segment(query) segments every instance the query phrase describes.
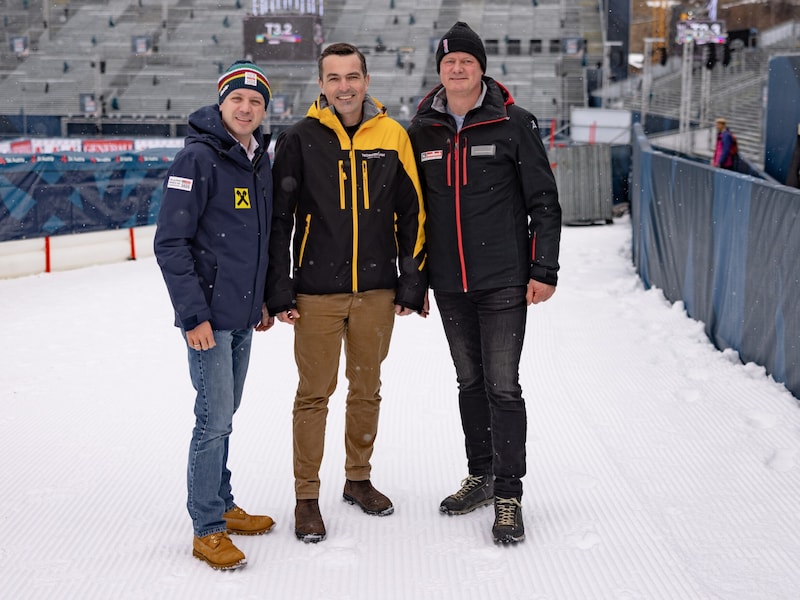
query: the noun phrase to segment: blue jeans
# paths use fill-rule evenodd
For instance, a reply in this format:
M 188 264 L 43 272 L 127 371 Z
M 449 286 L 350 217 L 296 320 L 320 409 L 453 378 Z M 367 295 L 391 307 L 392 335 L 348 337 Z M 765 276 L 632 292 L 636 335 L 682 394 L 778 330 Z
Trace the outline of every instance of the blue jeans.
M 188 492 L 187 507 L 193 523 L 194 534 L 199 537 L 226 530 L 226 523 L 222 515 L 234 506 L 231 483 L 231 473 L 227 466 L 229 439 L 232 429 L 233 416 L 240 404 L 249 361 L 253 329 L 245 330 L 214 330 L 216 346 L 209 350 L 201 351 L 188 348 L 189 369 L 193 386 L 197 392 L 194 411 L 196 419 L 189 452 L 187 475 Z
M 506 498 L 522 496 L 522 478 L 526 471 L 526 452 L 525 448 L 527 429 L 526 410 L 519 379 L 519 367 L 526 325 L 527 309 L 524 286 L 511 287 L 462 293 L 435 292 L 435 300 L 440 313 L 456 371 L 459 391 L 459 403 L 470 475 L 495 475 L 495 496 Z

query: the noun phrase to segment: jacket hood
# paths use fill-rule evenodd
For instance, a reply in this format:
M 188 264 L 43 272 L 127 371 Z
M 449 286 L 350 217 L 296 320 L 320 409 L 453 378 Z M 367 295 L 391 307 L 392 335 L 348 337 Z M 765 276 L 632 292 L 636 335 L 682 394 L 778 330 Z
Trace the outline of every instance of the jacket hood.
M 335 107 L 329 103 L 324 94 L 321 94 L 309 108 L 306 114 L 307 117 L 316 119 L 320 121 L 324 124 L 328 124 L 326 117 L 329 114 L 335 116 L 336 114 Z M 369 95 L 366 95 L 363 105 L 363 109 L 362 124 L 375 117 L 386 116 L 386 109 L 384 105 Z M 340 121 L 337 117 L 336 121 Z
M 515 104 L 513 97 L 507 88 L 492 78 L 484 75 L 481 80 L 486 84 L 487 89 L 483 104 L 479 109 L 483 111 L 489 111 L 489 113 L 483 113 L 487 119 L 505 117 L 509 107 Z M 420 102 L 417 109 L 417 114 L 414 119 L 419 117 L 428 115 L 433 111 L 444 114 L 444 107 L 436 105 L 436 95 L 445 87 L 440 83 L 431 90 Z

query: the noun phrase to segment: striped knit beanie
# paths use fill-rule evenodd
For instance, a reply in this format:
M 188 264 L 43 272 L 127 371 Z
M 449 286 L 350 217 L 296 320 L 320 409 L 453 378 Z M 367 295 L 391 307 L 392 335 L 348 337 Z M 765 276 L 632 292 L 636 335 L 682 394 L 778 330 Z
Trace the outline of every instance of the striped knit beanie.
M 262 70 L 250 61 L 244 60 L 240 60 L 233 63 L 227 70 L 218 80 L 218 104 L 221 105 L 229 93 L 234 90 L 243 88 L 250 89 L 261 93 L 265 101 L 265 109 L 271 99 L 271 90 L 269 82 L 266 76 Z

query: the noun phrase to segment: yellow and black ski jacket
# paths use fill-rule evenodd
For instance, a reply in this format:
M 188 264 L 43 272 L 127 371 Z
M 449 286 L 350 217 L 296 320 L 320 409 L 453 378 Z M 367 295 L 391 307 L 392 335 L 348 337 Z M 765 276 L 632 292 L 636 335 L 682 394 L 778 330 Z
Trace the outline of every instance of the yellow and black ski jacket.
M 376 289 L 396 289 L 395 303 L 418 311 L 422 309 L 426 286 L 424 228 L 425 217 L 416 165 L 407 133 L 400 124 L 387 116 L 385 108 L 369 96 L 365 98 L 363 121 L 351 139 L 325 96 L 321 95 L 307 111 L 306 118 L 281 133 L 277 140 L 273 165 L 274 205 L 267 284 L 267 307 L 272 315 L 294 307 L 296 294 L 356 293 Z

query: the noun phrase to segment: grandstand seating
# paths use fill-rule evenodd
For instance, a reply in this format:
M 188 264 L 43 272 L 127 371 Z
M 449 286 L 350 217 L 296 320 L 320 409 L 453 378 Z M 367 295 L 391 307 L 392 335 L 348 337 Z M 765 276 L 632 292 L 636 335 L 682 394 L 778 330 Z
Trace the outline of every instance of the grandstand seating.
M 31 0 L 24 10 L 20 0 L 0 0 L 12 20 L 6 30 L 29 36 L 32 50 L 28 56 L 16 57 L 7 47 L 0 56 L 0 94 L 6 114 L 81 116 L 80 93 L 94 93 L 107 117 L 183 119 L 199 105 L 214 100 L 214 82 L 223 68 L 242 56 L 242 19 L 250 8 L 250 1 L 182 0 L 53 0 L 57 18 L 45 33 L 33 15 L 42 16 L 42 0 Z M 569 117 L 569 105 L 585 105 L 582 62 L 561 54 L 562 37 L 584 38 L 601 53 L 600 30 L 596 0 L 577 0 L 595 7 L 590 12 L 557 0 L 466 0 L 329 0 L 325 5 L 323 24 L 326 41 L 350 41 L 365 50 L 372 79 L 370 92 L 398 116 L 402 105 L 420 97 L 438 81 L 433 52 L 438 39 L 457 20 L 464 20 L 491 42 L 487 73 L 506 84 L 518 102 L 544 119 Z M 296 115 L 302 114 L 318 93 L 316 64 L 277 64 L 265 65 L 274 93 L 287 95 Z M 131 50 L 132 36 L 151 36 L 153 51 L 135 55 Z M 590 58 L 592 64 L 601 58 L 599 54 Z M 584 12 L 595 17 L 586 21 Z
M 18 57 L 7 44 L 0 53 L 0 114 L 84 116 L 79 100 L 80 93 L 95 93 L 99 113 L 85 116 L 100 119 L 103 108 L 107 119 L 151 119 L 182 120 L 199 105 L 214 102 L 215 81 L 225 67 L 243 55 L 243 18 L 251 8 L 251 0 L 49 0 L 0 0 L 7 40 L 16 35 L 28 36 L 30 53 Z M 402 116 L 403 103 L 413 115 L 413 103 L 438 82 L 433 51 L 440 36 L 457 20 L 467 21 L 486 41 L 488 57 L 487 73 L 508 87 L 518 104 L 534 112 L 542 123 L 556 118 L 560 125 L 569 121 L 571 107 L 586 105 L 587 70 L 602 62 L 604 43 L 598 0 L 327 0 L 322 23 L 326 42 L 347 41 L 357 44 L 367 56 L 371 79 L 370 92 L 387 106 L 393 116 Z M 704 115 L 709 122 L 720 113 L 727 118 L 744 152 L 758 161 L 763 151 L 763 91 L 771 51 L 797 51 L 796 25 L 773 41 L 737 51 L 730 66 L 717 65 L 710 77 L 713 114 Z M 318 93 L 316 64 L 264 64 L 274 93 L 286 96 L 295 116 L 302 115 Z M 656 68 L 648 113 L 677 118 L 680 102 L 680 76 L 675 57 L 665 69 Z M 638 111 L 642 104 L 636 75 L 607 93 L 614 96 L 614 105 Z M 153 43 L 149 52 L 132 53 L 133 36 L 148 36 Z M 700 74 L 694 78 L 692 117 L 699 118 Z M 566 40 L 578 40 L 584 51 L 574 54 L 564 53 Z M 49 16 L 48 26 L 44 28 L 43 15 Z

